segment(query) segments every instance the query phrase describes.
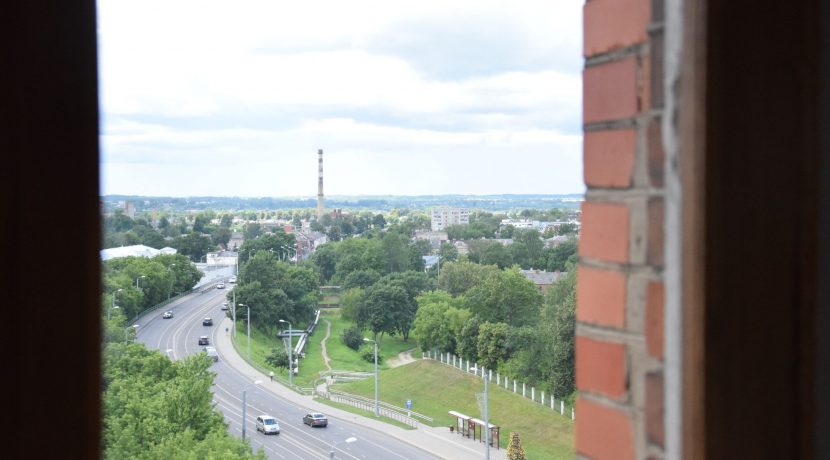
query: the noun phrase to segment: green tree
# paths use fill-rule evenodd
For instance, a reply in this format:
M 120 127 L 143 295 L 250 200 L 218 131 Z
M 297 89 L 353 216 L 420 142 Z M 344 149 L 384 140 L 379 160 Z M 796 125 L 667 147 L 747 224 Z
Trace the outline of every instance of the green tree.
M 333 244 L 324 244 L 316 249 L 312 256 L 311 260 L 318 267 L 318 271 L 320 274 L 321 282 L 326 283 L 334 276 L 337 257 L 335 247 Z
M 460 333 L 456 339 L 457 345 L 457 351 L 460 356 L 468 360 L 478 361 L 478 340 L 479 328 L 482 322 L 478 316 L 472 316 L 463 327 Z
M 385 267 L 385 273 L 401 272 L 407 270 L 411 267 L 410 256 L 408 245 L 408 238 L 404 235 L 391 231 L 386 233 L 382 239 L 382 245 L 384 258 L 386 262 Z
M 261 225 L 257 223 L 247 223 L 244 229 L 244 238 L 246 241 L 253 240 L 260 236 L 262 232 Z
M 486 278 L 483 282 L 476 285 L 467 292 L 466 299 L 468 307 L 485 322 L 503 322 L 515 327 L 533 323 L 538 317 L 543 298 L 534 284 L 523 276 L 518 269 L 515 268 L 499 272 L 494 276 Z
M 203 354 L 194 355 L 174 363 L 156 351 L 150 351 L 140 344 L 113 343 L 105 347 L 103 355 L 102 402 L 104 417 L 102 428 L 103 453 L 105 458 L 155 459 L 160 458 L 213 458 L 217 455 L 228 459 L 265 458 L 263 454 L 253 456 L 248 444 L 229 435 L 222 416 L 213 409 L 213 396 L 210 390 L 215 376 L 208 370 L 212 362 Z
M 463 298 L 453 298 L 449 293 L 442 291 L 430 291 L 422 294 L 417 297 L 418 308 L 413 325 L 412 335 L 416 340 L 423 351 L 435 349 L 445 352 L 456 352 L 456 338 L 471 315 L 469 310 L 462 308 Z
M 482 256 L 481 261 L 482 264 L 491 265 L 496 265 L 500 268 L 503 269 L 512 265 L 513 261 L 509 252 L 505 246 L 499 243 L 492 243 L 486 247 Z
M 341 316 L 345 319 L 353 322 L 356 326 L 362 330 L 367 327 L 369 316 L 365 301 L 365 294 L 363 289 L 359 288 L 353 288 L 346 291 L 340 296 L 341 308 Z
M 343 281 L 342 286 L 344 289 L 359 288 L 368 288 L 380 279 L 380 274 L 374 270 L 370 269 L 363 269 L 354 271 L 348 274 Z
M 272 348 L 268 355 L 265 358 L 266 363 L 274 367 L 280 368 L 287 369 L 289 365 L 289 358 L 287 353 L 284 348 Z
M 171 246 L 177 249 L 179 253 L 188 256 L 192 261 L 197 262 L 201 260 L 213 247 L 209 238 L 203 236 L 195 232 L 191 232 L 190 234 L 176 238 L 171 242 Z
M 454 296 L 463 295 L 475 286 L 481 283 L 489 277 L 496 275 L 500 271 L 494 266 L 487 266 L 469 262 L 460 261 L 442 264 L 441 271 L 438 281 L 438 287 Z
M 440 258 L 441 263 L 452 262 L 457 261 L 459 254 L 457 248 L 453 244 L 449 243 L 441 243 L 438 254 Z
M 521 230 L 517 235 L 514 235 L 514 240 L 522 243 L 526 246 L 528 255 L 527 254 L 528 261 L 533 262 L 537 260 L 540 256 L 544 247 L 544 242 L 542 241 L 540 233 L 534 229 Z
M 397 330 L 401 315 L 406 315 L 409 308 L 409 296 L 399 281 L 381 280 L 367 290 L 365 302 L 368 315 L 368 325 L 377 341 L 381 342 L 384 332 L 393 335 Z
M 220 226 L 215 229 L 211 234 L 211 238 L 214 244 L 220 245 L 227 245 L 230 239 L 232 233 L 229 228 Z
M 507 341 L 509 326 L 504 323 L 495 323 L 485 322 L 479 326 L 479 333 L 477 339 L 477 347 L 478 363 L 489 369 L 498 369 L 500 364 L 509 359 L 509 351 L 507 347 Z
M 565 271 L 567 263 L 576 263 L 578 259 L 577 244 L 576 239 L 569 239 L 554 247 L 543 250 L 540 259 L 542 263 L 538 266 L 544 267 L 547 271 Z
M 376 214 L 372 219 L 372 225 L 376 227 L 377 228 L 383 229 L 386 225 L 386 221 L 383 215 L 381 214 Z
M 548 352 L 551 357 L 551 363 L 550 390 L 557 395 L 569 395 L 575 390 L 575 358 L 574 349 L 575 327 L 576 287 L 576 271 L 574 266 L 569 266 L 568 275 L 561 279 L 549 290 L 542 313 L 543 322 L 551 339 L 548 343 Z

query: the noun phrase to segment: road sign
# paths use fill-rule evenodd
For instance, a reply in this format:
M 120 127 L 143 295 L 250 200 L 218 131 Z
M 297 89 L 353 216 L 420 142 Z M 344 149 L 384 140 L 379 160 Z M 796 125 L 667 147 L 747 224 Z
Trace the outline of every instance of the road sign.
M 407 399 L 406 402 L 406 409 L 410 410 L 412 407 L 412 401 L 411 399 Z

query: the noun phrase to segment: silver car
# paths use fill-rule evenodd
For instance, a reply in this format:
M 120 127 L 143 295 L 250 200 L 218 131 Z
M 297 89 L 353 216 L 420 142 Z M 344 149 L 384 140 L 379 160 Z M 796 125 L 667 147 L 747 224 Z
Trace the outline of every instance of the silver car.
M 269 415 L 264 414 L 257 417 L 256 422 L 256 429 L 266 435 L 271 434 L 280 434 L 280 428 L 278 423 L 275 418 Z

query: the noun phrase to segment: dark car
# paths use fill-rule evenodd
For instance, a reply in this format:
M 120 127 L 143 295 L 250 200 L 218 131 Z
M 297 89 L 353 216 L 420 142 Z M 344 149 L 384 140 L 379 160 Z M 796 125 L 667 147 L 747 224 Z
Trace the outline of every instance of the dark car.
M 165 311 L 162 316 L 164 320 L 165 319 L 168 319 L 173 318 L 173 312 L 171 311 Z
M 209 340 L 208 336 L 200 336 L 198 340 L 198 344 L 201 345 L 209 345 Z
M 202 324 L 204 326 L 212 326 L 213 324 L 212 318 L 208 317 L 207 317 L 203 319 Z
M 303 423 L 308 425 L 312 427 L 316 426 L 327 427 L 327 419 L 325 415 L 321 413 L 307 413 L 303 418 Z

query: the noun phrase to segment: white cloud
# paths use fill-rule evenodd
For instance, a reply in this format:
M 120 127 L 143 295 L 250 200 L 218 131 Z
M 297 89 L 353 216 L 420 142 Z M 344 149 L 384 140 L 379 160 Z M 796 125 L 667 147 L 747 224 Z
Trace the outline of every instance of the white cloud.
M 345 173 L 332 175 L 330 192 L 346 194 L 451 193 L 582 192 L 579 130 L 581 83 L 580 73 L 581 1 L 424 1 L 414 2 L 370 1 L 332 2 L 100 0 L 99 5 L 99 34 L 103 119 L 103 193 L 189 194 L 254 195 L 314 194 L 317 147 L 328 151 L 327 166 Z M 244 170 L 248 181 L 228 180 Z M 557 180 L 545 181 L 543 174 L 549 171 Z M 429 181 L 411 180 L 415 176 L 430 176 Z

